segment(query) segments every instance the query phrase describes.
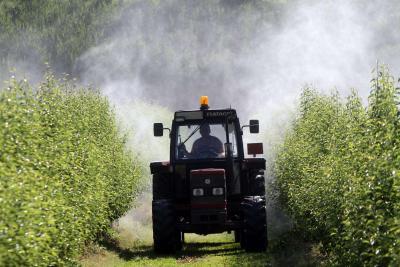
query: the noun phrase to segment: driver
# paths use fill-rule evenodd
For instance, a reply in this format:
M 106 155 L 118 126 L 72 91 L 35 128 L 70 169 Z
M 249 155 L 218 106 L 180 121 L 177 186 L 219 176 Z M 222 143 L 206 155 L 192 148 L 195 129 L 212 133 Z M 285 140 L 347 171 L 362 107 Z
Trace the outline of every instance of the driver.
M 185 148 L 185 155 L 192 158 L 205 157 L 205 155 L 209 155 L 212 157 L 217 157 L 222 156 L 223 152 L 224 152 L 222 143 L 217 137 L 210 135 L 211 132 L 209 124 L 205 124 L 201 125 L 200 130 L 201 137 L 194 142 L 192 148 L 191 153 L 188 153 Z

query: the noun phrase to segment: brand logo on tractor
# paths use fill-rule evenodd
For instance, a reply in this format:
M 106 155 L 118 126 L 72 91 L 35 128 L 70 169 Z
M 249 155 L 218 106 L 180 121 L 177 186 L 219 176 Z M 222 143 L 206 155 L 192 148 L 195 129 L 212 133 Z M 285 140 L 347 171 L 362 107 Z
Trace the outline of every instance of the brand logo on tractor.
M 206 117 L 217 117 L 226 116 L 232 115 L 236 114 L 232 111 L 215 111 L 213 112 L 208 112 L 206 113 Z
M 211 182 L 211 180 L 207 178 L 207 179 L 204 180 L 205 184 L 209 185 Z

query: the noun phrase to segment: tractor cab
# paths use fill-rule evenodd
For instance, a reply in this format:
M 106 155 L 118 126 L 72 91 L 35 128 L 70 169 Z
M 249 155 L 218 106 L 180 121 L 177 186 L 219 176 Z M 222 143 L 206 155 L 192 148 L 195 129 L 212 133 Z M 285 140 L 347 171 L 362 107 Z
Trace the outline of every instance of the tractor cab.
M 200 101 L 201 105 L 200 110 L 188 111 L 179 111 L 175 112 L 172 124 L 172 129 L 164 128 L 163 124 L 159 123 L 154 123 L 154 136 L 163 136 L 163 130 L 169 130 L 171 140 L 170 157 L 173 162 L 186 161 L 209 160 L 211 159 L 219 161 L 227 160 L 229 158 L 243 159 L 244 157 L 242 136 L 243 132 L 242 127 L 250 127 L 250 133 L 259 133 L 258 120 L 250 120 L 250 124 L 240 127 L 240 122 L 234 109 L 229 109 L 209 110 L 208 101 L 208 97 L 202 96 Z M 257 145 L 262 146 L 262 144 Z
M 248 251 L 257 251 L 264 250 L 266 246 L 265 189 L 264 181 L 265 159 L 261 158 L 245 158 L 244 153 L 242 136 L 244 127 L 250 128 L 250 133 L 259 133 L 258 120 L 251 120 L 248 125 L 241 126 L 235 109 L 209 109 L 207 96 L 202 96 L 200 100 L 201 105 L 199 110 L 175 112 L 171 128 L 165 128 L 162 123 L 154 123 L 154 136 L 163 136 L 165 130 L 169 131 L 170 143 L 170 160 L 166 162 L 151 162 L 150 167 L 153 177 L 153 223 L 154 249 L 159 252 L 174 251 L 181 248 L 184 233 L 194 233 L 201 234 L 220 233 L 226 231 L 235 231 L 235 239 Z M 247 144 L 248 153 L 253 156 L 263 153 L 262 143 Z M 251 225 L 245 226 L 244 220 L 250 221 Z

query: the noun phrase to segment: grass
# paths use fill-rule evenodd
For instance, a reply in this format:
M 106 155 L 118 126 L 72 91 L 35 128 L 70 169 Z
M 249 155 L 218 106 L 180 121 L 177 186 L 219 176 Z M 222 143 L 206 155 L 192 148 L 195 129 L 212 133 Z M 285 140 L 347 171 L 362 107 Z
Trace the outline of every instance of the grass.
M 205 236 L 201 236 L 193 234 L 185 234 L 185 244 L 183 250 L 175 254 L 169 255 L 159 255 L 154 253 L 151 242 L 144 242 L 130 248 L 121 248 L 112 244 L 102 244 L 106 246 L 96 253 L 84 258 L 81 262 L 83 266 L 91 267 L 98 266 L 272 266 L 271 256 L 267 253 L 246 253 L 240 249 L 240 245 L 234 242 L 233 235 L 224 234 L 220 234 Z
M 247 253 L 241 249 L 239 244 L 234 242 L 233 234 L 218 234 L 203 236 L 192 234 L 185 234 L 185 243 L 182 251 L 171 255 L 159 255 L 154 253 L 152 245 L 151 214 L 151 195 L 146 193 L 139 197 L 138 205 L 114 224 L 115 238 L 99 245 L 91 245 L 79 262 L 85 267 L 104 266 L 321 266 L 325 259 L 319 252 L 317 244 L 305 242 L 299 238 L 300 235 L 290 232 L 274 234 L 275 228 L 270 224 L 279 224 L 279 221 L 270 217 L 269 222 L 269 236 L 273 238 L 269 243 L 269 247 L 266 253 Z

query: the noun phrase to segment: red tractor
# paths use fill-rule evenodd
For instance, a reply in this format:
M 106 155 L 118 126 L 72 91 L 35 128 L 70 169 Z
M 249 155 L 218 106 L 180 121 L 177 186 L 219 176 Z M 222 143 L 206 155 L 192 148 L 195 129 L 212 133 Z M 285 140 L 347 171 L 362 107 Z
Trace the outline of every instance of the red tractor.
M 181 249 L 184 238 L 184 233 L 195 233 L 203 235 L 234 231 L 236 242 L 240 242 L 242 249 L 254 252 L 266 250 L 267 242 L 265 187 L 264 171 L 266 164 L 265 159 L 255 156 L 263 153 L 262 143 L 247 144 L 248 154 L 254 157 L 245 158 L 242 139 L 243 129 L 248 127 L 251 133 L 259 133 L 259 120 L 250 120 L 249 125 L 241 126 L 235 110 L 230 108 L 214 110 L 208 108 L 208 98 L 203 96 L 201 100 L 201 108 L 197 110 L 175 112 L 171 128 L 164 128 L 163 123 L 154 123 L 154 136 L 163 136 L 164 130 L 169 130 L 170 146 L 170 161 L 162 162 L 151 162 L 150 167 L 153 178 L 153 191 L 152 212 L 154 248 L 156 252 L 168 253 Z

